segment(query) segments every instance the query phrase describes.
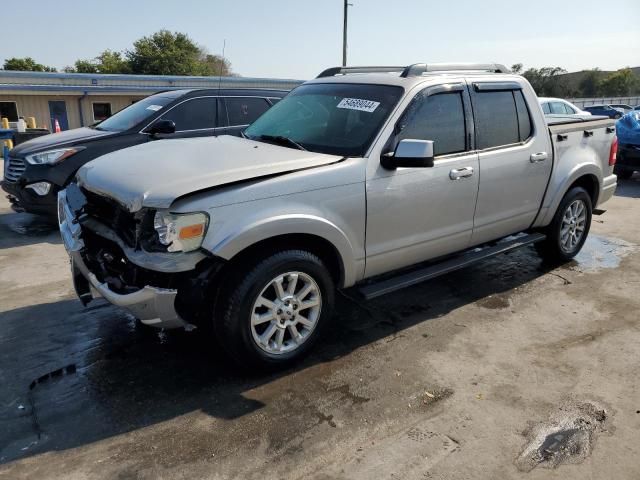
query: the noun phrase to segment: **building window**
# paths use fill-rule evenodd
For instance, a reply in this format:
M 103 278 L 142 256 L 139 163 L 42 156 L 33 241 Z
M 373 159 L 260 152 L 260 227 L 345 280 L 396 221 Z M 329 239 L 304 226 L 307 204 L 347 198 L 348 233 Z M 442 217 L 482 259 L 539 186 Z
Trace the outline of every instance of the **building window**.
M 95 123 L 106 119 L 110 117 L 112 113 L 111 110 L 111 103 L 92 103 L 93 111 L 93 116 Z
M 0 101 L 0 118 L 8 118 L 9 121 L 14 122 L 18 121 L 18 117 L 17 108 L 16 102 L 10 101 Z

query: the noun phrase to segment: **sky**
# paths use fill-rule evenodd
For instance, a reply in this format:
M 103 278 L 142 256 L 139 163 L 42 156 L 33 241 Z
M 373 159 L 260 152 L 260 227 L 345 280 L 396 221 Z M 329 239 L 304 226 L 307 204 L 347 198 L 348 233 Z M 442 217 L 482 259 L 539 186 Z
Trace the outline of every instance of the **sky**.
M 0 62 L 7 58 L 30 56 L 38 62 L 61 69 L 79 58 L 92 58 L 105 49 L 120 51 L 129 48 L 136 39 L 164 28 L 185 33 L 212 53 L 220 54 L 226 40 L 225 57 L 231 61 L 233 71 L 243 76 L 306 79 L 314 77 L 324 68 L 342 64 L 342 0 L 183 0 L 179 1 L 143 0 L 30 0 L 11 3 L 11 9 L 3 11 L 0 26 Z M 353 65 L 403 65 L 426 62 L 494 62 L 506 64 L 523 63 L 525 67 L 560 66 L 569 71 L 598 67 L 604 70 L 640 66 L 640 0 L 618 0 L 604 3 L 591 0 L 522 0 L 518 1 L 474 0 L 437 1 L 419 0 L 349 0 L 348 64 Z

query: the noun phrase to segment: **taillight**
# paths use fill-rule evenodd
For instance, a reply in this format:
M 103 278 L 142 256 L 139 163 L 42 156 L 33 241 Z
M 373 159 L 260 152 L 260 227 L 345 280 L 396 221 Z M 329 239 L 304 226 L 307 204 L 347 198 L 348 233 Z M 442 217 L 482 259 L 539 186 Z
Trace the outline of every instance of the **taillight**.
M 618 141 L 617 137 L 614 136 L 611 146 L 610 150 L 609 161 L 609 166 L 613 166 L 616 164 L 617 156 L 618 145 Z

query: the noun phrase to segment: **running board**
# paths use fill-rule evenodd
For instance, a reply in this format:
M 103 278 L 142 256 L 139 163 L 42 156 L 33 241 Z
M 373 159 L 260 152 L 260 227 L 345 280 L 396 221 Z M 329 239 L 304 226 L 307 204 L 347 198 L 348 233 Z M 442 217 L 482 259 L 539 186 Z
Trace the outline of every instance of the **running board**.
M 501 242 L 492 246 L 468 251 L 457 256 L 423 268 L 400 274 L 396 276 L 365 285 L 358 290 L 368 300 L 387 294 L 466 267 L 472 264 L 515 249 L 544 240 L 547 236 L 538 232 L 520 236 L 512 240 Z

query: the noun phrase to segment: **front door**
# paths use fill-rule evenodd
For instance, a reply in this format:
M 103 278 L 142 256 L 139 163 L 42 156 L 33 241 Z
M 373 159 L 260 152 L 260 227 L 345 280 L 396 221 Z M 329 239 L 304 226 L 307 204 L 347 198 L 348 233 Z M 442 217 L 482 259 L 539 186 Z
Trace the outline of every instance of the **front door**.
M 552 156 L 548 130 L 535 131 L 531 113 L 527 106 L 527 102 L 532 105 L 538 100 L 531 94 L 524 94 L 519 84 L 508 82 L 479 82 L 472 85 L 471 91 L 479 156 L 481 182 L 479 188 L 472 243 L 476 245 L 525 230 L 530 227 L 539 210 L 551 172 Z
M 375 275 L 464 249 L 469 245 L 473 228 L 473 219 L 479 182 L 477 153 L 473 149 L 473 124 L 470 111 L 469 95 L 465 85 L 456 83 L 445 86 L 432 87 L 419 92 L 406 109 L 383 151 L 392 151 L 401 139 L 434 140 L 434 166 L 426 168 L 399 168 L 393 171 L 378 167 L 367 182 L 366 278 Z
M 68 130 L 69 128 L 67 115 L 66 102 L 64 101 L 50 101 L 48 102 L 50 114 L 50 128 L 53 133 L 56 128 L 56 119 L 61 130 Z

